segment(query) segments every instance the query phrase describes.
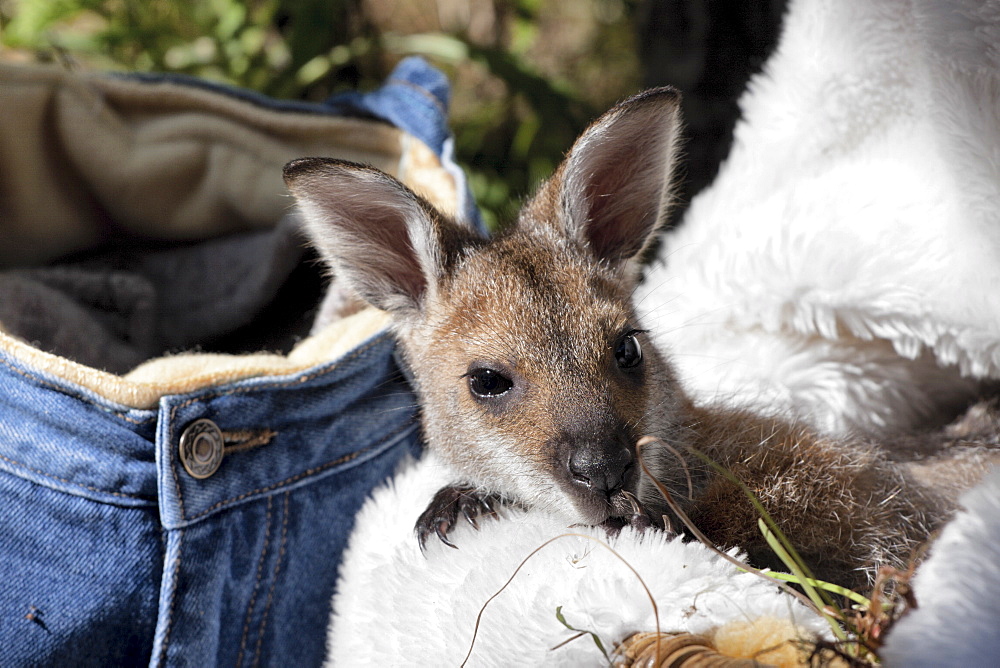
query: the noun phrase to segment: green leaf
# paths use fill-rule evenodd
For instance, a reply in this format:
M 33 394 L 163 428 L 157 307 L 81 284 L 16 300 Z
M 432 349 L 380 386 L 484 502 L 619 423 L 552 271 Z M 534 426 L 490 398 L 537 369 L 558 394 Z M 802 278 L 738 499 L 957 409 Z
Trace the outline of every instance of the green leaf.
M 848 588 L 821 580 L 806 578 L 809 585 L 828 592 L 845 597 L 861 607 L 866 609 L 871 607 L 871 600 L 864 596 Z M 766 575 L 775 579 L 797 584 L 801 584 L 799 577 L 791 573 L 786 573 L 770 571 Z
M 569 624 L 562 613 L 562 606 L 558 606 L 556 609 L 556 619 L 567 628 L 572 631 L 585 634 L 590 635 L 597 647 L 605 658 L 610 662 L 610 658 L 599 637 L 595 632 L 588 631 L 576 628 Z

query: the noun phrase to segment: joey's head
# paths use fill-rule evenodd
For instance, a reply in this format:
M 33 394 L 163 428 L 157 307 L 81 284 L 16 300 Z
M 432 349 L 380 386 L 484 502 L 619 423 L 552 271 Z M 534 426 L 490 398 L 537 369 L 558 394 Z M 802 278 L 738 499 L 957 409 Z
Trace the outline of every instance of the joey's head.
M 286 166 L 285 178 L 302 209 L 309 234 L 336 274 L 368 302 L 393 314 L 397 336 L 417 380 L 427 441 L 476 486 L 592 524 L 631 512 L 623 491 L 636 492 L 640 475 L 634 444 L 642 434 L 655 430 L 680 403 L 670 368 L 643 333 L 630 299 L 638 275 L 634 265 L 669 208 L 671 171 L 678 128 L 678 96 L 671 89 L 657 89 L 629 99 L 602 116 L 577 140 L 561 167 L 523 209 L 515 226 L 487 240 L 444 216 L 391 177 L 371 168 L 327 159 L 302 159 Z

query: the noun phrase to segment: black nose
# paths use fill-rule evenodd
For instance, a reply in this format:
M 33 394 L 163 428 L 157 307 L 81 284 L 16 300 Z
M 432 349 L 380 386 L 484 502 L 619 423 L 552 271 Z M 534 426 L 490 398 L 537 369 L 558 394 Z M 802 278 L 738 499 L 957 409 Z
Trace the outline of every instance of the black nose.
M 623 488 L 627 472 L 632 464 L 632 455 L 630 449 L 619 447 L 584 447 L 576 447 L 571 454 L 568 463 L 570 473 L 574 482 L 581 484 L 595 492 L 600 492 L 609 496 Z

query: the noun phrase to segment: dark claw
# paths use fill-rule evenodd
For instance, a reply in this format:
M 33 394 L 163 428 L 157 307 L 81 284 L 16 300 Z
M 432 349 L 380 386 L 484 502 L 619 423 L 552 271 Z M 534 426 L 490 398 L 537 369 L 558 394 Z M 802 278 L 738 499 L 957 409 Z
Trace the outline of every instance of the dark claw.
M 632 511 L 630 515 L 609 518 L 601 525 L 611 537 L 617 536 L 624 527 L 628 526 L 641 533 L 651 529 L 664 529 L 664 526 L 658 525 L 647 513 L 642 507 L 634 495 L 626 491 L 623 493 L 630 506 Z M 664 530 L 670 535 L 674 535 L 668 521 Z
M 661 516 L 663 530 L 670 536 L 677 536 L 678 534 L 674 529 L 671 521 L 669 517 L 665 514 Z
M 447 532 L 450 528 L 448 524 L 444 522 L 440 522 L 435 530 L 435 533 L 440 540 L 446 545 L 455 549 L 459 548 L 447 538 Z M 424 546 L 424 541 L 420 541 L 422 550 Z
M 471 512 L 470 508 L 465 507 L 462 509 L 462 513 L 465 519 L 478 531 L 479 527 L 475 514 Z
M 653 521 L 642 507 L 637 499 L 632 493 L 625 491 L 624 493 L 632 509 L 632 513 L 626 524 L 641 533 L 654 526 Z
M 416 524 L 415 529 L 421 549 L 425 549 L 427 539 L 433 534 L 446 545 L 457 549 L 456 545 L 447 538 L 461 515 L 475 528 L 479 530 L 478 517 L 498 517 L 496 508 L 501 499 L 494 495 L 484 494 L 469 486 L 449 486 L 438 491 L 427 508 L 421 515 Z

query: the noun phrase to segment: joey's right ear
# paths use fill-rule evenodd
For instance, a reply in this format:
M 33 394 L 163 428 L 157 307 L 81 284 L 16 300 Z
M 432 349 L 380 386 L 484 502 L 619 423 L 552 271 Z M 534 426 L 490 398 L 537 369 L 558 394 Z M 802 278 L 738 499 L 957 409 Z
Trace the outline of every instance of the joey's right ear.
M 560 232 L 585 244 L 599 260 L 617 264 L 638 256 L 647 246 L 664 220 L 672 202 L 672 175 L 680 132 L 680 95 L 670 87 L 647 90 L 622 102 L 599 118 L 577 139 L 559 170 L 542 188 L 526 209 L 525 221 L 529 224 L 555 225 Z
M 394 178 L 372 167 L 326 158 L 304 158 L 287 163 L 283 171 L 286 184 L 296 199 L 304 218 L 306 233 L 337 276 L 373 306 L 401 315 L 408 315 L 418 310 L 443 273 L 444 251 L 442 247 L 443 229 L 447 223 L 433 207 Z

